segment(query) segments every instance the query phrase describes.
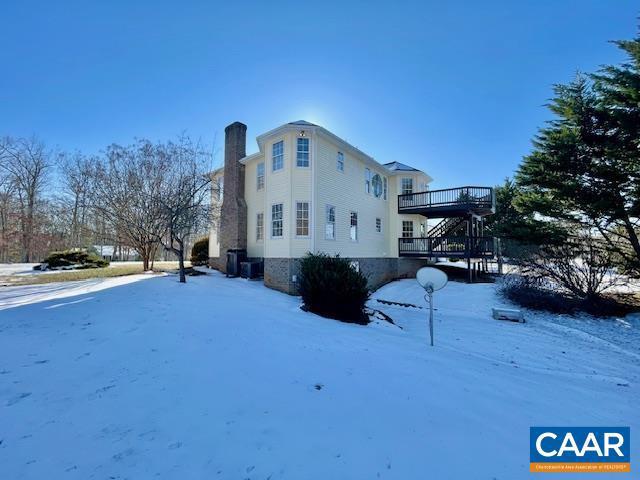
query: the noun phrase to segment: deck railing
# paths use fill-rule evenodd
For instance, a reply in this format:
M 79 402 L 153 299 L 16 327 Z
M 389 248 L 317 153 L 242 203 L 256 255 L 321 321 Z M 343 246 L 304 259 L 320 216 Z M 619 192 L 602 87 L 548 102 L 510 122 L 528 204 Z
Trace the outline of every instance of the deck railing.
M 398 239 L 399 256 L 452 257 L 465 257 L 478 258 L 493 257 L 495 253 L 495 241 L 494 237 L 483 236 L 467 237 L 455 236 L 457 237 L 406 237 Z
M 398 196 L 398 211 L 420 208 L 438 208 L 451 207 L 475 209 L 491 209 L 494 205 L 493 189 L 489 187 L 466 186 L 462 187 L 448 189 L 402 194 Z

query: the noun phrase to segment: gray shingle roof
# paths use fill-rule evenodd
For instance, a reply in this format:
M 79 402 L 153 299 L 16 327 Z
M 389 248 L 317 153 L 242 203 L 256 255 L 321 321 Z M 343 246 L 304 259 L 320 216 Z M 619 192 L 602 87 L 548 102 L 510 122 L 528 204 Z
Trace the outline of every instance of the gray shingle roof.
M 414 168 L 402 163 L 393 161 L 395 162 L 393 162 L 385 163 L 384 166 L 388 169 L 394 171 L 419 171 L 418 169 Z
M 318 125 L 308 122 L 304 120 L 299 120 L 297 121 L 287 123 L 290 125 L 303 126 L 318 126 Z

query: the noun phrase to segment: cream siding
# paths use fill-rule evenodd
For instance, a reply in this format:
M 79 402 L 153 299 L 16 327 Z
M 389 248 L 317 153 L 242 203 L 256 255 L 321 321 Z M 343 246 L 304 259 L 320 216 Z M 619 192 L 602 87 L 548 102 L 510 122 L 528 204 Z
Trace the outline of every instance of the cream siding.
M 316 204 L 314 209 L 316 220 L 315 251 L 328 253 L 332 255 L 337 254 L 348 257 L 387 257 L 391 254 L 386 240 L 389 222 L 389 198 L 385 201 L 382 196 L 376 199 L 372 191 L 368 195 L 365 190 L 365 169 L 370 168 L 372 177 L 376 172 L 382 177 L 388 176 L 390 172 L 381 166 L 376 167 L 354 152 L 337 145 L 331 138 L 319 135 L 317 149 L 318 160 L 316 164 Z M 327 204 L 335 207 L 335 240 L 326 240 L 325 235 L 325 210 Z M 358 238 L 355 242 L 350 239 L 350 214 L 353 210 L 358 213 Z M 340 150 L 344 155 L 344 172 L 337 170 L 337 154 Z M 376 232 L 376 217 L 382 220 L 382 233 Z
M 284 258 L 300 258 L 310 251 L 341 255 L 347 257 L 398 257 L 398 239 L 402 234 L 402 220 L 414 220 L 414 236 L 420 236 L 420 224 L 426 222 L 421 215 L 398 215 L 397 210 L 397 197 L 401 187 L 401 177 L 414 178 L 414 192 L 426 187 L 431 179 L 421 172 L 400 172 L 390 171 L 361 152 L 321 129 L 304 128 L 304 135 L 310 138 L 310 167 L 296 167 L 296 141 L 303 127 L 278 128 L 259 138 L 262 155 L 252 156 L 245 162 L 245 197 L 247 205 L 247 252 L 249 257 Z M 365 191 L 365 168 L 370 168 L 372 177 L 376 173 L 388 180 L 387 200 Z M 309 236 L 299 238 L 296 234 L 296 202 L 309 202 Z M 283 203 L 283 234 L 281 238 L 271 238 L 272 205 Z M 335 240 L 325 239 L 325 210 L 327 205 L 335 206 Z M 279 141 L 284 141 L 283 170 L 272 172 L 272 145 Z M 353 210 L 358 213 L 358 238 L 355 242 L 350 239 L 350 214 Z M 265 162 L 265 188 L 257 191 L 257 164 Z M 257 215 L 260 211 L 264 214 L 264 240 L 256 241 Z M 344 172 L 337 169 L 337 152 L 344 154 Z M 376 218 L 381 218 L 382 232 L 376 232 Z
M 247 206 L 247 255 L 251 258 L 257 258 L 264 257 L 264 252 L 265 240 L 267 232 L 267 220 L 268 216 L 264 209 L 265 202 L 266 174 L 267 166 L 265 162 L 265 188 L 257 189 L 257 165 L 265 161 L 263 156 L 254 158 L 245 164 L 245 198 Z M 263 240 L 257 241 L 257 213 L 263 213 Z

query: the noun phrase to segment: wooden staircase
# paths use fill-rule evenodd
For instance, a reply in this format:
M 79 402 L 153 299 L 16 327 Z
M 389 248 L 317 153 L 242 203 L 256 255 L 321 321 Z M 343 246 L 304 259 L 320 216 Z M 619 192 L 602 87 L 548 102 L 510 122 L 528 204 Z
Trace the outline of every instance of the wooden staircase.
M 436 258 L 466 258 L 471 280 L 471 260 L 481 260 L 484 266 L 486 259 L 494 258 L 496 254 L 496 241 L 494 237 L 484 236 L 484 217 L 495 212 L 495 195 L 493 189 L 489 187 L 466 186 L 455 188 L 398 195 L 398 214 L 418 214 L 428 218 L 439 218 L 443 219 L 430 229 L 425 237 L 403 237 L 398 239 L 399 257 Z

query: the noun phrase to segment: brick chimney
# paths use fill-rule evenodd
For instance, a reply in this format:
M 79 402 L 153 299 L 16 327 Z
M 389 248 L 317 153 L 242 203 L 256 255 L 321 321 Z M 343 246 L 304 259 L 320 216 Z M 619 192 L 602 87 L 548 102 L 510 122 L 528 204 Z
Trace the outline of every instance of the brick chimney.
M 247 249 L 247 208 L 244 196 L 245 167 L 238 161 L 246 156 L 246 132 L 247 126 L 239 122 L 235 122 L 225 127 L 224 174 L 224 180 L 223 201 L 221 209 L 220 228 L 220 267 L 224 272 L 226 265 L 226 254 L 228 249 Z

